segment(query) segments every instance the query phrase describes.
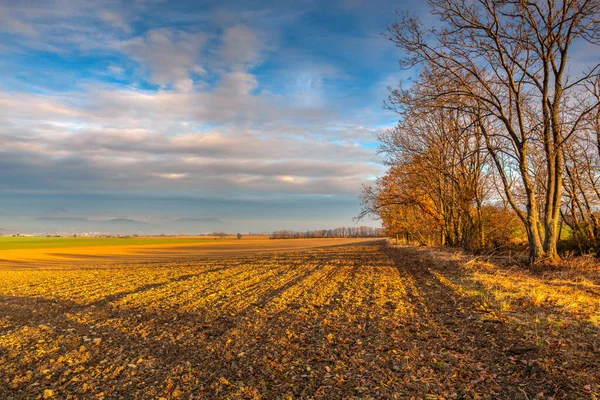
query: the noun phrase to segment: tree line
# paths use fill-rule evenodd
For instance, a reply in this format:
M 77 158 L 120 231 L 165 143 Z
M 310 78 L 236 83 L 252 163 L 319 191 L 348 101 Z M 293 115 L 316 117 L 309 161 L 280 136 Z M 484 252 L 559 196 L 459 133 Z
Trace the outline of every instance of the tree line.
M 357 227 L 343 227 L 332 229 L 316 230 L 302 231 L 284 230 L 276 231 L 271 234 L 271 239 L 283 239 L 306 238 L 360 238 L 381 237 L 385 234 L 383 229 L 381 228 L 365 226 L 359 226 Z
M 526 239 L 530 262 L 558 259 L 558 240 L 567 237 L 588 248 L 600 248 L 600 0 L 429 0 L 430 10 L 437 22 L 428 27 L 413 15 L 399 15 L 384 35 L 402 51 L 400 66 L 415 72 L 415 78 L 392 89 L 386 107 L 400 116 L 396 127 L 380 135 L 380 146 L 388 171 L 373 184 L 362 188 L 363 211 L 360 216 L 375 214 L 380 218 L 388 235 L 402 234 L 422 244 L 435 243 L 472 249 L 496 246 L 519 237 Z

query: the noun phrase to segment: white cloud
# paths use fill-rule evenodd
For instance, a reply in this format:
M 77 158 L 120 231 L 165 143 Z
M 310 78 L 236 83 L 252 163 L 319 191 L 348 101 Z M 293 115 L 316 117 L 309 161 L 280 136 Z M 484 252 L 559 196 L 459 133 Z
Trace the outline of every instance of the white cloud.
M 128 24 L 124 15 L 111 11 L 103 10 L 98 13 L 99 18 L 113 28 L 121 30 L 126 33 L 130 33 L 132 29 L 129 24 Z
M 24 22 L 9 14 L 0 7 L 0 31 L 8 32 L 27 36 L 32 37 L 36 37 L 38 33 L 32 26 Z
M 123 76 L 125 72 L 125 70 L 123 67 L 116 65 L 110 65 L 108 68 L 108 73 L 113 76 L 119 78 Z
M 199 33 L 191 33 L 167 28 L 150 30 L 145 34 L 121 43 L 119 47 L 140 64 L 142 68 L 150 71 L 150 80 L 161 85 L 166 85 L 190 78 L 190 72 L 196 73 L 202 68 L 198 65 L 202 50 L 208 38 L 207 34 Z
M 17 182 L 0 178 L 0 188 L 46 188 L 51 180 L 59 190 L 116 190 L 149 192 L 232 193 L 354 194 L 366 178 L 380 172 L 371 162 L 372 151 L 345 141 L 329 141 L 327 136 L 311 134 L 320 124 L 294 128 L 289 119 L 294 117 L 294 108 L 281 110 L 271 104 L 272 99 L 249 93 L 257 86 L 253 75 L 241 72 L 232 72 L 214 91 L 198 93 L 163 91 L 154 92 L 106 87 L 89 87 L 86 93 L 73 93 L 61 99 L 31 94 L 1 93 L 0 105 L 11 111 L 0 123 L 4 128 L 0 135 L 0 144 L 5 153 L 4 163 L 9 163 L 25 178 Z M 210 131 L 194 130 L 196 126 L 211 122 L 220 124 Z M 172 121 L 189 121 L 188 128 Z M 254 113 L 264 117 L 259 119 L 247 115 Z M 242 102 L 232 100 L 237 96 L 244 98 Z
M 150 176 L 155 176 L 163 179 L 172 180 L 177 180 L 182 179 L 188 176 L 188 174 L 186 173 L 154 173 Z
M 19 180 L 7 175 L 0 177 L 0 190 L 55 190 L 59 192 L 180 193 L 195 195 L 215 193 L 263 198 L 285 194 L 344 195 L 355 196 L 362 182 L 381 171 L 373 163 L 373 151 L 356 144 L 374 132 L 369 127 L 353 122 L 354 115 L 338 115 L 327 97 L 331 80 L 346 79 L 340 69 L 323 62 L 303 60 L 288 68 L 282 67 L 276 80 L 282 86 L 266 88 L 253 68 L 263 62 L 275 39 L 261 30 L 250 19 L 215 22 L 227 28 L 214 36 L 180 27 L 151 29 L 124 41 L 132 29 L 130 14 L 96 10 L 89 14 L 96 25 L 101 21 L 114 29 L 95 30 L 76 19 L 61 20 L 61 29 L 46 26 L 44 32 L 54 29 L 60 33 L 49 40 L 40 40 L 39 45 L 55 45 L 65 52 L 74 50 L 99 51 L 122 58 L 126 55 L 140 65 L 136 71 L 127 60 L 121 63 L 113 58 L 100 68 L 99 74 L 122 78 L 137 74 L 128 85 L 81 81 L 67 93 L 48 95 L 0 92 L 0 108 L 5 111 L 0 119 L 0 148 L 3 152 L 0 165 L 18 170 Z M 147 81 L 160 87 L 148 89 Z
M 232 69 L 244 68 L 256 64 L 260 59 L 261 53 L 265 48 L 264 40 L 258 32 L 245 25 L 236 25 L 225 30 L 222 37 L 222 46 L 218 53 L 218 63 Z
M 185 78 L 179 80 L 174 83 L 174 87 L 177 91 L 182 92 L 192 92 L 194 88 L 194 81 L 190 78 Z

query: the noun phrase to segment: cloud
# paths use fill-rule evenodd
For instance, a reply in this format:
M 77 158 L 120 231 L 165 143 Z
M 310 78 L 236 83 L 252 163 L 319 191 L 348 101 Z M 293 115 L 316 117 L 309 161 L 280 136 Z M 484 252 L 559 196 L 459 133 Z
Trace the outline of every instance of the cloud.
M 123 15 L 115 12 L 104 10 L 98 13 L 99 18 L 107 24 L 112 27 L 120 30 L 126 33 L 130 33 L 132 30 L 131 26 L 127 23 L 126 19 Z
M 30 25 L 21 21 L 0 8 L 0 31 L 2 31 L 32 37 L 36 37 L 38 34 L 36 30 Z
M 347 36 L 328 32 L 332 11 L 326 1 L 300 4 L 229 2 L 225 4 L 111 0 L 96 2 L 59 0 L 25 5 L 16 1 L 2 4 L 0 31 L 11 31 L 0 38 L 0 48 L 9 55 L 0 62 L 0 72 L 9 77 L 0 89 L 0 164 L 6 173 L 0 176 L 0 192 L 50 197 L 105 196 L 106 201 L 122 196 L 188 198 L 239 199 L 227 212 L 244 218 L 240 199 L 258 199 L 261 204 L 280 201 L 292 203 L 277 218 L 287 218 L 298 208 L 310 213 L 325 198 L 356 203 L 359 186 L 381 172 L 371 144 L 382 125 L 372 108 L 373 82 L 381 82 L 381 74 L 372 71 L 361 77 L 355 66 L 370 66 L 364 41 L 340 41 Z M 255 208 L 251 218 L 272 218 L 272 207 Z M 315 221 L 333 215 L 338 206 L 331 199 L 327 213 L 316 213 Z M 183 203 L 178 200 L 169 207 L 176 210 Z M 347 29 L 355 29 L 350 18 Z M 352 40 L 362 36 L 354 32 Z
M 177 180 L 182 179 L 188 176 L 188 174 L 186 173 L 153 173 L 152 176 L 156 176 L 156 177 L 169 180 Z
M 64 117 L 76 117 L 81 115 L 81 110 L 70 107 L 62 102 L 61 96 L 47 96 L 21 92 L 13 94 L 3 91 L 0 89 L 0 107 L 3 111 L 4 116 L 14 118 L 20 117 L 25 118 L 29 117 L 33 114 L 38 117 L 44 117 L 50 119 L 60 119 Z
M 201 52 L 209 36 L 203 33 L 190 33 L 179 30 L 167 28 L 151 30 L 142 35 L 123 42 L 118 46 L 127 54 L 140 64 L 141 68 L 149 70 L 151 81 L 160 85 L 166 85 L 189 79 L 190 73 L 198 71 Z
M 0 190 L 11 190 L 106 191 L 116 190 L 150 194 L 158 190 L 176 193 L 236 193 L 257 194 L 287 193 L 319 195 L 348 195 L 357 192 L 362 182 L 381 171 L 372 162 L 372 151 L 344 138 L 343 131 L 331 136 L 313 133 L 318 124 L 301 127 L 289 123 L 298 117 L 294 108 L 281 109 L 271 104 L 272 98 L 252 93 L 257 84 L 256 77 L 245 72 L 230 72 L 211 92 L 190 93 L 94 87 L 80 93 L 75 92 L 53 103 L 47 96 L 17 93 L 1 93 L 0 102 L 11 112 L 0 123 L 5 128 L 0 134 L 0 144 L 5 153 L 4 166 L 18 171 L 24 179 L 17 181 L 9 177 L 0 178 Z M 193 128 L 208 123 L 217 123 L 212 129 L 200 130 Z
M 123 77 L 125 73 L 125 69 L 123 67 L 116 65 L 110 65 L 107 70 L 108 70 L 108 73 L 113 76 L 119 78 Z
M 260 59 L 262 51 L 266 49 L 263 37 L 255 30 L 251 29 L 245 25 L 236 25 L 225 30 L 222 36 L 222 44 L 218 54 L 218 63 L 232 69 L 245 68 L 257 64 Z
M 349 79 L 348 75 L 344 73 L 341 69 L 332 65 L 320 63 L 314 63 L 300 62 L 291 70 L 286 70 L 285 74 L 294 78 L 288 80 L 287 88 L 295 103 L 302 106 L 326 106 L 328 101 L 337 94 L 335 87 L 336 83 Z

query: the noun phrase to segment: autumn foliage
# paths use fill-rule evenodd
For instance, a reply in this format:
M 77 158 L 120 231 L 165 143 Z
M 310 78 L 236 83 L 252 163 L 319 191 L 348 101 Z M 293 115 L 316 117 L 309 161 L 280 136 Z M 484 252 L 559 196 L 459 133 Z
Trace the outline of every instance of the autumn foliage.
M 520 221 L 521 229 L 513 231 L 526 236 L 530 262 L 555 261 L 558 257 L 557 246 L 566 224 L 576 239 L 596 247 L 600 231 L 598 178 L 599 154 L 600 66 L 596 58 L 577 65 L 571 56 L 576 46 L 587 46 L 589 52 L 598 53 L 600 42 L 600 4 L 599 0 L 549 1 L 490 1 L 431 0 L 430 7 L 436 23 L 425 25 L 412 15 L 399 16 L 384 36 L 402 50 L 401 67 L 411 70 L 417 78 L 392 90 L 387 105 L 401 116 L 397 127 L 380 138 L 389 169 L 387 176 L 363 191 L 364 213 L 379 215 L 391 234 L 406 232 L 418 242 L 432 242 L 468 248 L 494 246 L 494 240 L 486 239 L 487 224 L 498 225 L 482 214 L 483 206 L 498 208 L 495 214 L 502 215 L 509 209 Z M 412 219 L 416 224 L 407 231 L 398 219 Z

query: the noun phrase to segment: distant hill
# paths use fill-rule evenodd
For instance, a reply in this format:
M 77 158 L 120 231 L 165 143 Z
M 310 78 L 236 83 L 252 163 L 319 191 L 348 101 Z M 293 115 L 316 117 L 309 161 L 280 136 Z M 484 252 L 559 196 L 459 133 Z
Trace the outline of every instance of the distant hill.
M 113 212 L 104 212 L 87 215 L 72 212 L 64 208 L 53 208 L 22 222 L 24 226 L 19 228 L 21 232 L 46 233 L 82 233 L 91 232 L 113 234 L 178 234 L 184 232 L 188 234 L 199 234 L 225 230 L 226 222 L 214 217 L 198 217 L 194 216 L 169 219 L 158 219 L 154 221 L 139 220 L 135 217 L 130 217 L 124 214 Z M 0 229 L 0 234 L 11 234 L 17 232 Z
M 88 231 L 92 225 L 91 221 L 84 217 L 78 216 L 69 216 L 68 213 L 61 217 L 59 212 L 55 216 L 49 215 L 43 215 L 32 219 L 32 220 L 26 224 L 30 231 L 51 233 L 62 232 L 79 232 Z
M 86 229 L 91 221 L 87 217 L 71 213 L 70 211 L 64 208 L 53 208 L 43 212 L 40 216 L 33 218 L 33 220 L 44 224 L 43 227 L 51 229 L 63 229 L 67 230 L 72 229 Z
M 38 221 L 53 222 L 89 222 L 90 220 L 86 218 L 82 217 L 71 217 L 49 216 L 40 216 L 42 217 L 37 217 L 34 219 Z
M 106 220 L 111 219 L 126 218 L 126 214 L 118 212 L 108 211 L 103 211 L 101 212 L 96 213 L 91 217 L 95 217 L 97 218 Z
M 197 218 L 191 217 L 189 218 L 181 218 L 174 220 L 174 222 L 187 223 L 204 223 L 219 224 L 223 224 L 223 221 L 216 218 Z
M 104 231 L 108 233 L 117 234 L 143 234 L 156 233 L 153 225 L 145 222 L 140 221 L 127 218 L 112 218 L 114 219 L 107 220 L 101 223 L 101 226 L 98 227 L 100 231 Z
M 70 213 L 67 209 L 63 208 L 52 208 L 42 213 L 40 218 L 49 217 L 47 218 L 60 217 L 67 217 L 71 214 Z
M 18 231 L 13 230 L 9 229 L 7 229 L 0 227 L 0 235 L 8 235 L 17 233 Z
M 114 218 L 116 219 L 112 219 L 102 222 L 105 224 L 119 226 L 144 226 L 148 225 L 147 223 L 140 221 L 130 219 L 126 218 Z

